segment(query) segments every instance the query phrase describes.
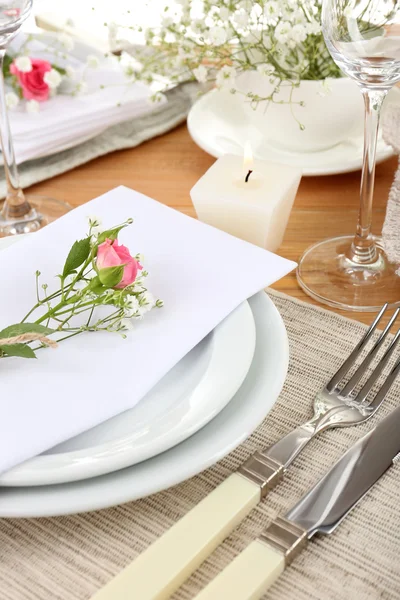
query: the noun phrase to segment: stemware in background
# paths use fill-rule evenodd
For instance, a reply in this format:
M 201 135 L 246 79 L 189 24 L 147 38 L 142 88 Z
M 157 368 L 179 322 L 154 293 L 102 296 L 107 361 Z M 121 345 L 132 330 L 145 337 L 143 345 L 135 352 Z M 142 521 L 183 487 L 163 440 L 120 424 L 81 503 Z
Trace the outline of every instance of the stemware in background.
M 50 198 L 38 196 L 25 196 L 20 186 L 5 98 L 5 87 L 3 73 L 3 61 L 8 45 L 18 32 L 21 26 L 30 13 L 32 6 L 32 0 L 0 0 L 0 128 L 1 144 L 7 188 L 7 194 L 0 213 L 0 237 L 35 231 L 69 211 L 71 207 L 67 203 Z
M 327 239 L 312 246 L 306 250 L 299 263 L 297 274 L 299 283 L 308 294 L 319 301 L 338 308 L 361 311 L 374 311 L 387 301 L 392 306 L 400 304 L 400 278 L 395 272 L 396 266 L 389 263 L 380 239 L 371 234 L 372 207 L 374 184 L 376 147 L 381 107 L 388 92 L 400 79 L 400 0 L 323 0 L 322 25 L 325 41 L 332 57 L 343 72 L 358 83 L 365 102 L 365 125 L 363 167 L 361 179 L 359 219 L 355 236 L 344 236 Z

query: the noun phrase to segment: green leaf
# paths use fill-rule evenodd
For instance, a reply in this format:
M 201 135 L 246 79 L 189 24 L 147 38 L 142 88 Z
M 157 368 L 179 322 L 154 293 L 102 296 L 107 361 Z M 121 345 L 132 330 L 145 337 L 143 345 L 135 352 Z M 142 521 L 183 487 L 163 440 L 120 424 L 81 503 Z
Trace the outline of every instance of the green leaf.
M 52 68 L 60 73 L 60 75 L 65 76 L 67 72 L 66 69 L 63 68 L 57 65 L 53 64 L 52 63 Z
M 92 292 L 98 295 L 102 294 L 107 288 L 101 283 L 100 278 L 97 276 L 90 281 L 89 287 Z
M 64 266 L 63 273 L 64 278 L 72 273 L 76 269 L 82 265 L 88 257 L 90 252 L 90 238 L 88 237 L 74 243 L 68 255 Z
M 107 288 L 112 288 L 116 286 L 122 279 L 124 270 L 124 265 L 119 265 L 119 266 L 100 269 L 98 276 L 101 283 Z
M 99 245 L 105 241 L 107 239 L 113 240 L 117 239 L 119 232 L 129 224 L 126 223 L 124 224 L 119 226 L 115 228 L 104 231 L 100 233 L 98 237 L 97 242 Z
M 11 325 L 1 331 L 0 332 L 0 344 L 2 338 L 8 338 L 20 335 L 27 333 L 36 333 L 40 334 L 47 335 L 54 333 L 54 330 L 44 326 L 40 324 L 32 323 L 20 323 L 18 324 Z
M 5 355 L 9 356 L 13 356 L 25 358 L 36 358 L 35 352 L 26 344 L 19 343 L 17 344 L 12 344 L 1 346 L 0 344 L 0 349 Z

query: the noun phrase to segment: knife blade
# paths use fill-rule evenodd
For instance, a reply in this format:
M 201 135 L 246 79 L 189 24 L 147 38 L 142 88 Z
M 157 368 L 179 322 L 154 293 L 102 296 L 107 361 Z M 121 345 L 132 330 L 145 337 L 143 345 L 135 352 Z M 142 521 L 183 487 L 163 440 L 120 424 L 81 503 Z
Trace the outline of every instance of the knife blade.
M 279 517 L 224 570 L 205 588 L 195 597 L 199 600 L 220 600 L 225 597 L 234 600 L 257 600 L 261 597 L 298 553 L 306 546 L 308 540 L 318 533 L 331 534 L 352 509 L 392 465 L 400 452 L 400 406 L 386 417 L 373 429 L 352 446 L 313 488 L 294 506 L 283 517 Z

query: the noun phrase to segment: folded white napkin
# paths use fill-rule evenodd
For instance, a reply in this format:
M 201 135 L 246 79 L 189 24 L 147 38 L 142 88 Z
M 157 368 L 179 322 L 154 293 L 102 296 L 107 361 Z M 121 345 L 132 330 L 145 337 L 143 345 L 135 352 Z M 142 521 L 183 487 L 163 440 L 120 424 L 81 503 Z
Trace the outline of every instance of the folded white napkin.
M 78 42 L 72 51 L 66 53 L 66 58 L 55 58 L 48 49 L 49 44 L 54 44 L 54 48 L 60 48 L 60 44 L 55 37 L 47 35 L 43 38 L 35 39 L 30 45 L 30 56 L 56 62 L 60 67 L 72 66 L 76 72 L 75 80 L 80 81 L 83 72 L 87 90 L 84 94 L 73 96 L 60 93 L 47 101 L 40 104 L 40 111 L 34 114 L 26 112 L 25 108 L 21 105 L 9 111 L 17 162 L 18 164 L 59 150 L 95 136 L 114 124 L 146 114 L 155 108 L 149 101 L 150 91 L 146 86 L 140 83 L 129 83 L 117 61 L 112 59 L 106 59 L 94 51 L 100 63 L 97 68 L 86 67 L 86 58 L 91 49 Z M 17 52 L 24 40 L 22 33 L 13 44 L 12 51 Z M 73 89 L 74 81 L 66 81 L 62 84 L 65 90 Z
M 135 223 L 120 233 L 120 242 L 128 246 L 132 254 L 143 252 L 145 268 L 150 272 L 148 287 L 156 297 L 164 301 L 163 309 L 155 309 L 142 321 L 138 321 L 124 341 L 118 334 L 104 333 L 83 334 L 61 343 L 56 350 L 44 349 L 39 351 L 37 360 L 5 358 L 0 360 L 0 473 L 9 468 L 133 406 L 188 352 L 222 320 L 244 300 L 291 271 L 295 264 L 184 215 L 130 189 L 120 187 L 72 211 L 49 226 L 1 252 L 0 259 L 0 329 L 19 321 L 35 302 L 35 273 L 38 269 L 42 274 L 41 280 L 48 283 L 50 293 L 72 243 L 87 233 L 86 215 L 95 215 L 101 218 L 104 227 L 110 227 L 132 217 Z

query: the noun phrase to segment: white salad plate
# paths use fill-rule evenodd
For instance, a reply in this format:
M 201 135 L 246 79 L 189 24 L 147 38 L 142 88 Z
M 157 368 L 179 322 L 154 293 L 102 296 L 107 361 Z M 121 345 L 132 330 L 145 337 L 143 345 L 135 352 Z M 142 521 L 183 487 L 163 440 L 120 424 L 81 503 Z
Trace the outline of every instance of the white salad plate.
M 246 113 L 242 110 L 238 110 L 238 102 L 242 102 L 237 96 L 215 90 L 211 90 L 199 99 L 192 107 L 189 113 L 187 122 L 190 135 L 196 144 L 209 154 L 217 158 L 228 153 L 243 156 L 244 147 L 246 140 L 250 142 L 254 155 L 259 159 L 302 168 L 304 176 L 329 175 L 349 172 L 361 169 L 363 157 L 363 138 L 357 136 L 326 150 L 315 152 L 292 152 L 273 147 L 252 122 L 246 120 Z M 380 135 L 377 146 L 377 162 L 381 162 L 394 155 L 393 149 L 387 146 Z
M 2 488 L 0 495 L 0 517 L 39 517 L 63 515 L 102 509 L 138 499 L 163 490 L 190 478 L 218 461 L 243 442 L 264 419 L 275 403 L 283 386 L 287 373 L 289 354 L 288 340 L 284 324 L 274 304 L 263 291 L 248 300 L 256 325 L 257 337 L 254 357 L 247 376 L 239 390 L 223 410 L 203 428 L 180 444 L 167 451 L 141 463 L 106 475 L 82 481 L 57 485 L 13 488 Z
M 133 408 L 13 468 L 0 476 L 0 486 L 32 486 L 65 483 L 102 475 L 138 463 L 165 451 L 181 442 L 203 427 L 223 409 L 232 398 L 243 382 L 252 362 L 256 341 L 256 334 L 253 316 L 248 303 L 244 302 L 223 321 L 190 352 Z M 5 238 L 0 241 L 0 250 L 14 242 L 17 238 Z

